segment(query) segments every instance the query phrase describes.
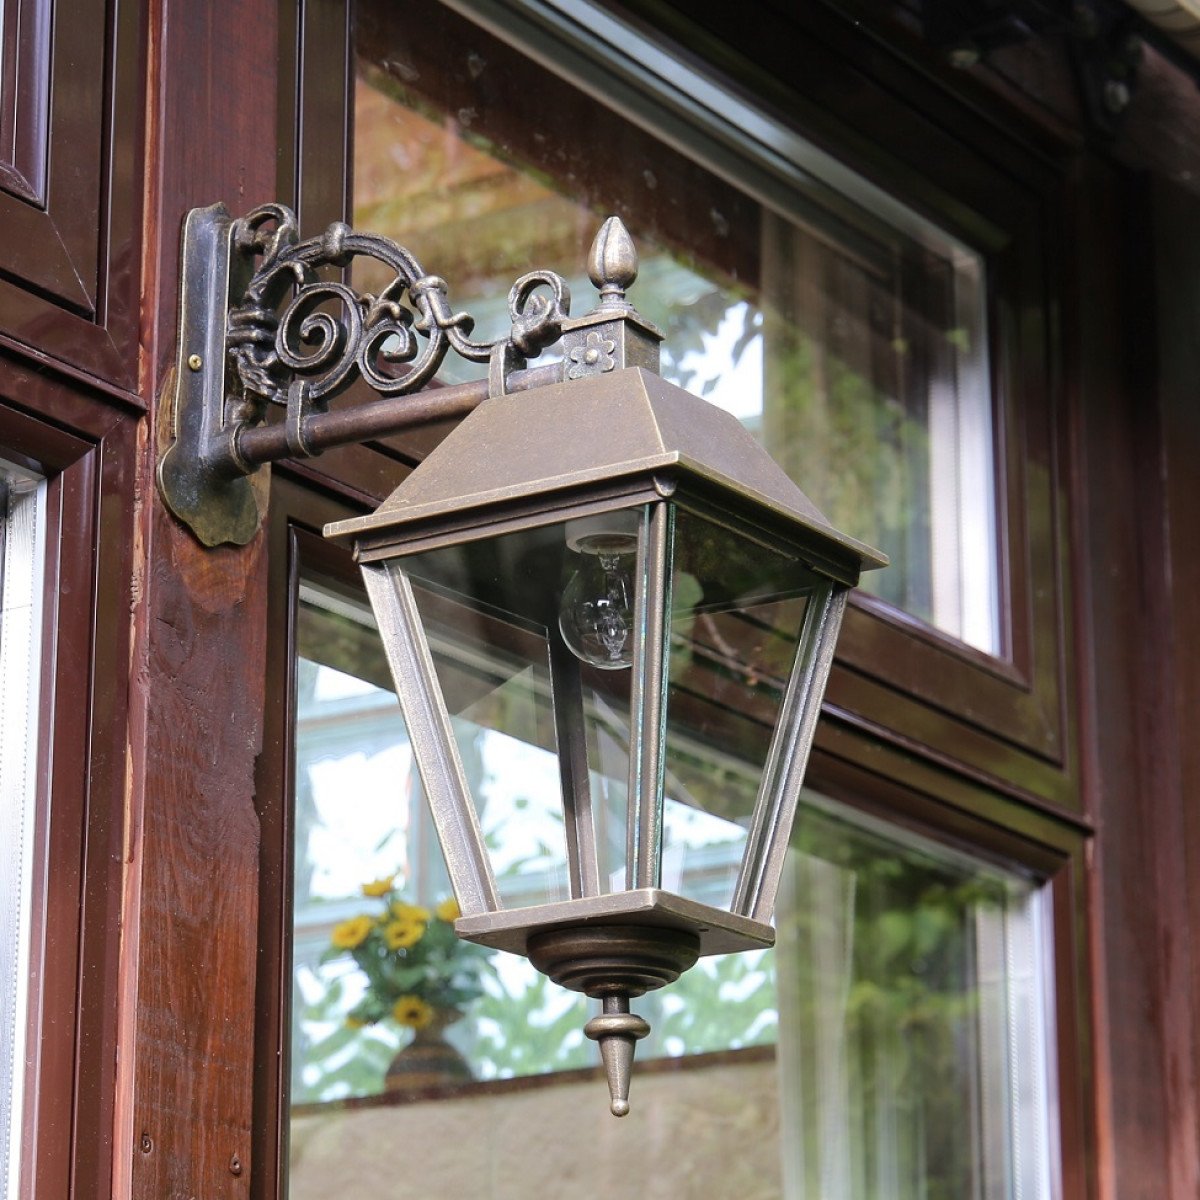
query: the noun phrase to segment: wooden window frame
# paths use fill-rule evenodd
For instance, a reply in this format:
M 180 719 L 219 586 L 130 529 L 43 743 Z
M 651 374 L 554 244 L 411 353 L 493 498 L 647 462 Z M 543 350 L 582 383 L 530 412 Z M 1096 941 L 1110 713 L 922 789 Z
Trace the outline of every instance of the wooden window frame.
M 0 336 L 132 391 L 136 388 L 142 245 L 141 133 L 144 120 L 142 69 L 146 24 L 136 0 L 77 0 L 13 0 L 5 5 L 3 71 L 0 77 L 0 223 L 6 231 L 0 261 Z
M 105 1195 L 111 1190 L 116 1083 L 118 968 L 125 832 L 125 751 L 133 501 L 129 477 L 136 440 L 134 419 L 101 406 L 63 381 L 0 358 L 0 446 L 5 457 L 47 478 L 45 596 L 35 812 L 28 1038 L 29 1054 L 21 1163 L 21 1195 L 56 1200 L 72 1195 Z
M 1096 1195 L 1095 1141 L 1089 988 L 1087 984 L 1087 833 L 1047 813 L 1019 804 L 970 778 L 930 763 L 834 717 L 823 721 L 808 772 L 809 786 L 848 806 L 1026 876 L 1048 890 L 1052 929 L 1054 1036 L 1052 1066 L 1062 1200 L 1083 1200 Z M 307 469 L 275 471 L 270 501 L 267 673 L 272 680 L 256 783 L 261 839 L 259 934 L 260 967 L 256 996 L 255 1062 L 272 1066 L 256 1072 L 252 1200 L 278 1200 L 286 1187 L 288 1122 L 286 1098 L 290 1068 L 292 877 L 294 850 L 290 798 L 294 792 L 296 615 L 301 578 L 321 578 L 353 592 L 360 588 L 350 552 L 321 538 L 323 526 L 362 509 L 357 497 Z M 399 482 L 408 469 L 387 453 L 360 447 L 358 454 L 375 458 L 376 471 Z

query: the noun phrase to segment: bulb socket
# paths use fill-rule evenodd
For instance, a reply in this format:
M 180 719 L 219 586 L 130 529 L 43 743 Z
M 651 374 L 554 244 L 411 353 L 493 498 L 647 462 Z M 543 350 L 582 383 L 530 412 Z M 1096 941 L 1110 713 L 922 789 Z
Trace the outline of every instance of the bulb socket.
M 569 520 L 565 526 L 565 541 L 572 551 L 595 556 L 606 555 L 627 555 L 637 553 L 640 511 L 625 509 Z

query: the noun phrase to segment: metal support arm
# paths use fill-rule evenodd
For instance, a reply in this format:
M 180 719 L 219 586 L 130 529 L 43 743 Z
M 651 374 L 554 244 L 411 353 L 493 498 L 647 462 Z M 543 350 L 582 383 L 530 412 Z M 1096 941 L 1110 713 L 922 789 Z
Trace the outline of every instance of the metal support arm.
M 248 543 L 259 527 L 263 502 L 251 477 L 263 464 L 285 458 L 313 456 L 332 446 L 394 434 L 421 424 L 463 416 L 487 397 L 631 365 L 657 369 L 659 332 L 640 318 L 623 297 L 637 275 L 637 256 L 629 235 L 617 217 L 605 221 L 592 248 L 588 271 L 602 298 L 594 312 L 572 321 L 568 283 L 555 272 L 539 269 L 517 279 L 509 293 L 510 332 L 494 342 L 472 341 L 473 317 L 450 306 L 445 280 L 426 273 L 411 253 L 386 237 L 359 233 L 337 221 L 319 237 L 298 241 L 295 216 L 283 205 L 269 204 L 236 221 L 220 204 L 188 213 L 183 235 L 179 345 L 173 396 L 173 441 L 159 463 L 159 484 L 169 509 L 207 545 Z M 467 360 L 487 365 L 487 377 L 465 385 L 427 388 L 451 349 Z M 377 296 L 354 290 L 348 269 L 356 258 L 368 258 L 387 267 L 393 278 Z M 328 403 L 361 378 L 377 396 L 372 401 L 330 413 Z M 563 338 L 564 359 L 531 370 L 526 364 Z

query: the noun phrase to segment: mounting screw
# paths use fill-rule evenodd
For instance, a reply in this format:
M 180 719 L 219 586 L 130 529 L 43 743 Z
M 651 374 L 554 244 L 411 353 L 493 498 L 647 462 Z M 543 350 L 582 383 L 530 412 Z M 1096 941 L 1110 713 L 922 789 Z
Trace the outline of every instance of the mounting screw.
M 144 1154 L 148 1154 L 152 1152 L 153 1148 L 153 1144 L 152 1140 L 147 1132 L 142 1132 L 139 1145 L 140 1151 Z
M 187 362 L 189 369 L 195 372 L 200 370 L 203 364 L 201 356 L 197 354 L 193 354 L 188 357 Z
M 235 1176 L 239 1176 L 242 1172 L 242 1163 L 239 1156 L 235 1153 L 231 1158 L 229 1164 L 229 1171 Z
M 1114 116 L 1122 113 L 1129 105 L 1131 98 L 1130 88 L 1126 83 L 1120 80 L 1110 80 L 1105 83 L 1103 91 L 1103 99 L 1106 110 Z

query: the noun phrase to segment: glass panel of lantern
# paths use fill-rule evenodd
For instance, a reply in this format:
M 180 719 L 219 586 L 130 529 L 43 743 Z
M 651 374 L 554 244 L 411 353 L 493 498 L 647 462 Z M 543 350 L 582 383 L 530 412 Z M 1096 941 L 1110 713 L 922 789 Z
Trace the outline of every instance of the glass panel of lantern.
M 819 579 L 796 558 L 685 508 L 675 506 L 663 820 L 662 887 L 725 910 L 733 906 L 735 884 L 770 747 L 812 596 L 826 594 Z
M 377 612 L 396 608 L 409 585 L 489 859 L 499 908 L 506 910 L 655 886 L 720 910 L 734 907 L 737 879 L 752 827 L 757 831 L 750 875 L 767 870 L 761 860 L 772 829 L 754 826 L 754 810 L 813 595 L 824 617 L 833 590 L 792 552 L 761 542 L 731 518 L 715 518 L 669 499 L 447 544 L 410 554 L 394 543 L 385 561 L 364 571 Z M 774 762 L 767 792 L 788 788 L 786 763 Z M 753 910 L 753 896 L 743 888 L 738 911 L 761 922 L 771 913 Z M 822 622 L 821 646 L 832 646 L 837 622 Z M 799 696 L 784 728 L 799 719 Z

